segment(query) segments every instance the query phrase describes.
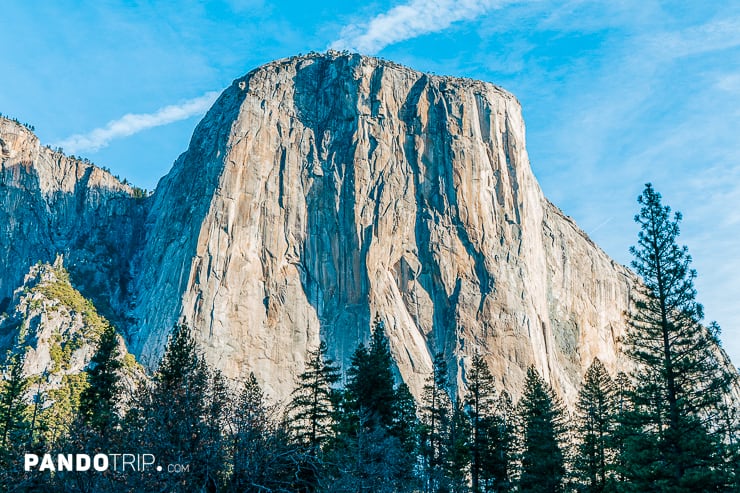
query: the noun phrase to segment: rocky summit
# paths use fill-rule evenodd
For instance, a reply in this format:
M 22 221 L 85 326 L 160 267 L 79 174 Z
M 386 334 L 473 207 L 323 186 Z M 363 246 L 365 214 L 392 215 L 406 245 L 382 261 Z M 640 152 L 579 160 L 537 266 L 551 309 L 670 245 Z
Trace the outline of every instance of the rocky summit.
M 482 353 L 500 385 L 518 398 L 528 365 L 535 365 L 568 402 L 573 402 L 583 373 L 596 356 L 613 372 L 629 364 L 619 350 L 629 292 L 637 277 L 611 259 L 544 196 L 529 166 L 520 105 L 514 96 L 490 83 L 421 73 L 381 59 L 331 52 L 279 60 L 254 70 L 228 87 L 196 128 L 190 144 L 151 196 L 142 196 L 101 169 L 41 146 L 32 133 L 8 120 L 0 120 L 0 299 L 10 300 L 33 264 L 63 255 L 73 284 L 122 330 L 133 353 L 150 368 L 156 365 L 174 323 L 190 324 L 207 361 L 236 379 L 253 371 L 269 395 L 284 400 L 303 368 L 307 351 L 326 340 L 331 355 L 346 369 L 354 349 L 369 338 L 373 318 L 383 320 L 399 375 L 418 398 L 432 367 L 432 356 L 442 351 L 451 370 L 450 387 L 462 393 L 472 355 Z

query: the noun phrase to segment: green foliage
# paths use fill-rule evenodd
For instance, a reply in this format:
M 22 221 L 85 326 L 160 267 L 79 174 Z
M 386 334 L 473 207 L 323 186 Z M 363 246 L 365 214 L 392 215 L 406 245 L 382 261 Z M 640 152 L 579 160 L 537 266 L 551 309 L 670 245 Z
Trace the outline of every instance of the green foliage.
M 88 338 L 98 337 L 105 329 L 109 324 L 107 320 L 99 315 L 92 302 L 86 298 L 70 284 L 69 275 L 63 268 L 59 267 L 54 269 L 57 277 L 54 282 L 46 283 L 41 283 L 33 289 L 39 292 L 50 299 L 56 299 L 63 305 L 67 307 L 70 311 L 80 313 L 83 318 L 86 330 L 85 337 Z
M 122 361 L 125 368 L 130 369 L 134 369 L 138 367 L 138 364 L 134 355 L 130 353 L 127 352 L 123 357 Z
M 416 404 L 413 397 L 406 384 L 402 382 L 397 386 L 395 394 L 393 425 L 391 430 L 391 434 L 399 439 L 404 452 L 410 454 L 416 454 L 419 444 L 419 422 L 417 416 Z
M 346 390 L 335 408 L 343 413 L 337 421 L 337 438 L 330 451 L 329 460 L 337 465 L 332 472 L 332 490 L 345 491 L 411 491 L 416 483 L 413 473 L 417 425 L 413 400 L 404 384 L 395 388 L 392 367 L 393 363 L 383 323 L 377 316 L 374 324 L 370 348 L 360 345 L 355 352 L 348 372 L 349 380 Z
M 159 368 L 150 385 L 144 383 L 134 397 L 134 402 L 125 419 L 123 426 L 125 433 L 124 441 L 134 447 L 150 451 L 165 463 L 189 464 L 193 472 L 172 483 L 164 476 L 153 471 L 143 476 L 136 488 L 146 490 L 160 490 L 172 484 L 179 490 L 193 490 L 198 485 L 209 484 L 218 485 L 224 475 L 225 462 L 218 449 L 213 446 L 215 437 L 220 437 L 221 418 L 214 419 L 214 412 L 222 398 L 221 384 L 214 386 L 214 377 L 203 359 L 197 354 L 195 342 L 188 326 L 178 324 L 171 333 Z
M 61 338 L 58 334 L 54 334 L 50 342 L 49 351 L 50 357 L 53 363 L 52 372 L 55 373 L 61 371 L 66 362 L 69 361 L 70 351 L 65 351 L 60 344 Z
M 109 428 L 114 425 L 117 418 L 116 413 L 116 408 L 121 398 L 120 370 L 122 366 L 118 335 L 111 326 L 107 326 L 100 338 L 97 350 L 90 362 L 88 374 L 88 386 L 82 393 L 80 397 L 80 416 L 84 422 L 100 435 L 104 435 Z
M 574 466 L 574 471 L 579 483 L 579 491 L 591 493 L 600 493 L 607 491 L 614 479 L 613 475 L 616 467 L 616 453 L 614 447 L 614 437 L 617 421 L 617 407 L 615 403 L 615 384 L 599 359 L 595 358 L 585 375 L 583 384 L 579 392 L 577 404 L 577 455 Z
M 422 465 L 424 473 L 424 483 L 426 491 L 437 491 L 446 484 L 445 472 L 448 456 L 448 451 L 452 412 L 452 404 L 446 389 L 448 374 L 444 354 L 440 352 L 435 355 L 432 374 L 428 378 L 424 390 L 421 413 L 421 424 L 420 433 Z
M 523 397 L 519 403 L 519 413 L 521 420 L 522 451 L 521 464 L 521 473 L 519 481 L 519 491 L 523 493 L 557 493 L 564 491 L 565 461 L 562 447 L 565 428 L 564 413 L 562 405 L 550 386 L 545 382 L 534 367 L 530 367 L 527 372 Z
M 314 491 L 305 482 L 313 486 L 317 473 L 317 464 L 302 455 L 298 448 L 291 443 L 288 431 L 281 421 L 276 418 L 276 409 L 268 405 L 264 394 L 252 372 L 242 384 L 229 421 L 231 433 L 228 439 L 233 445 L 226 460 L 229 465 L 230 473 L 227 478 L 225 491 L 231 492 L 258 491 Z
M 148 196 L 148 193 L 146 189 L 141 188 L 137 186 L 132 186 L 133 196 L 134 198 L 138 200 L 142 200 Z
M 480 353 L 476 352 L 473 357 L 468 378 L 468 390 L 465 400 L 465 409 L 471 432 L 470 449 L 472 489 L 473 493 L 479 493 L 481 489 L 481 479 L 484 457 L 492 443 L 493 423 L 493 412 L 495 408 L 495 397 L 494 379 L 487 364 Z
M 510 491 L 512 487 L 512 480 L 514 457 L 514 452 L 516 441 L 516 430 L 517 416 L 511 398 L 508 393 L 504 391 L 498 397 L 489 432 L 490 440 L 484 450 L 481 475 L 485 491 Z
M 641 227 L 638 237 L 638 246 L 630 248 L 635 259 L 632 265 L 644 282 L 631 298 L 633 309 L 628 313 L 627 351 L 637 365 L 632 377 L 634 387 L 630 393 L 631 407 L 625 421 L 625 473 L 630 484 L 637 489 L 650 487 L 655 491 L 714 491 L 725 482 L 721 473 L 718 438 L 711 422 L 726 394 L 731 376 L 719 361 L 717 349 L 718 329 L 714 323 L 709 329 L 702 326 L 703 308 L 696 301 L 694 283 L 696 271 L 690 268 L 691 258 L 686 247 L 677 245 L 681 213 L 670 214 L 670 208 L 661 204 L 661 197 L 648 183 L 638 199 L 641 209 L 635 220 Z
M 0 490 L 11 491 L 18 475 L 17 451 L 24 449 L 28 442 L 30 425 L 28 417 L 29 409 L 24 397 L 30 381 L 23 376 L 23 365 L 24 353 L 16 347 L 16 351 L 8 352 L 0 381 Z
M 716 431 L 721 435 L 721 439 L 723 460 L 723 468 L 726 474 L 727 485 L 727 490 L 732 491 L 740 491 L 740 410 L 738 410 L 737 404 L 728 399 L 720 408 L 718 415 L 719 424 Z
M 390 429 L 393 423 L 394 402 L 395 398 L 394 381 L 392 370 L 393 362 L 390 352 L 383 322 L 376 317 L 369 349 L 362 345 L 354 352 L 348 373 L 349 377 L 347 388 L 354 410 L 365 419 L 365 425 L 370 427 L 379 426 Z
M 81 395 L 88 386 L 86 372 L 71 374 L 65 374 L 61 376 L 61 384 L 57 387 L 48 389 L 43 399 L 43 407 L 37 416 L 38 423 L 37 428 L 40 432 L 40 438 L 44 443 L 55 444 L 68 433 L 77 413 L 79 408 Z
M 24 399 L 24 395 L 28 386 L 28 381 L 23 374 L 23 352 L 12 352 L 8 354 L 3 374 L 3 378 L 0 382 L 0 453 L 4 455 L 8 453 L 18 445 L 27 428 L 27 405 Z
M 333 391 L 332 387 L 340 378 L 339 368 L 335 366 L 332 360 L 326 357 L 327 347 L 323 340 L 316 349 L 309 352 L 305 370 L 298 378 L 297 386 L 292 395 L 292 400 L 289 408 L 293 432 L 299 442 L 316 451 L 326 445 L 333 435 L 334 423 L 332 419 L 334 412 L 332 398 Z
M 465 412 L 458 402 L 453 408 L 449 429 L 448 442 L 446 446 L 446 455 L 443 465 L 446 487 L 453 491 L 466 491 L 468 474 L 471 466 L 471 450 L 476 450 L 471 442 L 474 438 L 471 433 L 471 427 Z

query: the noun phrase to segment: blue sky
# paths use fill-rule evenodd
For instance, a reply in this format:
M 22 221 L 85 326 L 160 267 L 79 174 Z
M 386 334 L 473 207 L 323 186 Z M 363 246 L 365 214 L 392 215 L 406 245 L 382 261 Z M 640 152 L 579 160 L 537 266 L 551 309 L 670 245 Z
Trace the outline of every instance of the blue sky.
M 737 365 L 740 359 L 740 2 L 626 0 L 619 2 L 587 1 L 434 0 L 281 2 L 255 0 L 155 2 L 102 0 L 98 2 L 5 0 L 0 21 L 4 49 L 0 59 L 0 111 L 34 125 L 42 141 L 86 157 L 141 186 L 151 190 L 187 145 L 191 132 L 217 92 L 254 67 L 277 58 L 335 46 L 375 54 L 423 71 L 478 78 L 503 86 L 521 100 L 528 131 L 528 148 L 533 169 L 546 195 L 561 208 L 619 263 L 629 264 L 628 246 L 636 242 L 636 197 L 649 180 L 673 208 L 684 213 L 681 241 L 688 245 L 699 273 L 697 288 L 709 320 L 716 319 L 722 327 L 724 345 Z

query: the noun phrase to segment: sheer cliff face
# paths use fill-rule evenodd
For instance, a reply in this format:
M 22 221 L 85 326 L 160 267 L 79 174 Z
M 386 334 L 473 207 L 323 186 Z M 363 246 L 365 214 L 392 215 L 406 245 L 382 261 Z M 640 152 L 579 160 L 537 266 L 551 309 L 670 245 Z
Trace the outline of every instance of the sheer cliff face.
M 432 354 L 443 350 L 454 375 L 452 383 L 462 389 L 468 360 L 477 351 L 484 354 L 501 384 L 518 397 L 527 365 L 535 364 L 570 401 L 585 369 L 596 355 L 613 369 L 620 367 L 617 344 L 632 276 L 598 249 L 571 221 L 545 199 L 528 165 L 520 106 L 513 96 L 488 83 L 427 75 L 378 59 L 330 54 L 295 58 L 271 63 L 234 82 L 199 125 L 190 146 L 159 185 L 148 217 L 146 245 L 140 255 L 135 316 L 139 322 L 133 349 L 147 361 L 156 361 L 174 321 L 181 319 L 193 325 L 208 360 L 233 377 L 253 370 L 273 397 L 287 397 L 309 349 L 325 338 L 333 355 L 345 366 L 358 343 L 368 339 L 371 320 L 377 313 L 384 322 L 400 374 L 418 396 L 431 367 Z
M 105 171 L 91 164 L 64 155 L 40 144 L 37 138 L 23 126 L 4 118 L 0 118 L 0 313 L 8 306 L 14 289 L 21 285 L 31 265 L 39 262 L 53 262 L 59 253 L 66 257 L 65 263 L 72 273 L 78 287 L 97 302 L 108 316 L 116 315 L 123 320 L 131 292 L 129 260 L 138 244 L 140 226 L 143 221 L 143 201 L 133 198 L 133 190 Z

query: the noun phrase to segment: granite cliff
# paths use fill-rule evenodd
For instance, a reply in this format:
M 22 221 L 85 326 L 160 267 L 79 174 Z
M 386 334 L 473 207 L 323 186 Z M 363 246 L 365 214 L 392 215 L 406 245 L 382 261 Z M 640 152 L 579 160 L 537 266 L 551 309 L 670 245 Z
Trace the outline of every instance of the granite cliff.
M 424 74 L 376 58 L 331 54 L 277 60 L 233 82 L 198 126 L 190 146 L 158 186 L 148 218 L 147 239 L 140 261 L 135 316 L 142 329 L 133 337 L 133 350 L 147 361 L 156 361 L 172 323 L 180 317 L 193 326 L 210 362 L 234 376 L 253 369 L 272 395 L 287 396 L 309 348 L 325 338 L 334 357 L 345 366 L 358 343 L 368 338 L 370 323 L 376 313 L 384 320 L 399 373 L 417 395 L 431 369 L 431 355 L 444 351 L 458 386 L 464 382 L 466 364 L 475 350 L 485 354 L 500 382 L 517 394 L 527 366 L 533 363 L 570 399 L 585 369 L 597 355 L 613 369 L 619 366 L 618 343 L 632 275 L 605 255 L 576 225 L 545 199 L 529 167 L 520 105 L 512 95 L 493 85 L 477 81 Z
M 384 321 L 398 372 L 417 396 L 431 368 L 432 354 L 444 352 L 451 371 L 451 388 L 464 389 L 466 368 L 475 351 L 484 354 L 500 385 L 518 397 L 527 366 L 534 364 L 566 399 L 572 403 L 583 372 L 597 355 L 613 372 L 626 364 L 619 347 L 633 274 L 610 259 L 575 224 L 544 197 L 529 166 L 521 108 L 515 97 L 494 85 L 478 81 L 425 74 L 379 59 L 330 52 L 275 61 L 251 72 L 228 87 L 196 128 L 189 147 L 159 184 L 152 198 L 136 199 L 131 189 L 105 172 L 42 147 L 26 130 L 0 119 L 2 155 L 0 239 L 6 255 L 0 259 L 0 299 L 10 295 L 32 263 L 65 253 L 73 280 L 81 290 L 109 300 L 111 312 L 125 329 L 130 349 L 145 364 L 156 365 L 171 327 L 179 320 L 191 325 L 208 361 L 234 378 L 253 370 L 270 395 L 286 398 L 303 366 L 306 352 L 322 339 L 345 368 L 357 344 L 369 338 L 371 321 L 377 315 Z
M 6 309 L 16 288 L 21 285 L 31 266 L 38 262 L 52 263 L 60 253 L 78 288 L 94 299 L 100 311 L 123 327 L 131 295 L 130 282 L 132 275 L 130 263 L 141 237 L 145 199 L 136 195 L 135 190 L 89 162 L 65 155 L 60 151 L 42 145 L 32 131 L 17 123 L 0 116 L 0 314 Z

